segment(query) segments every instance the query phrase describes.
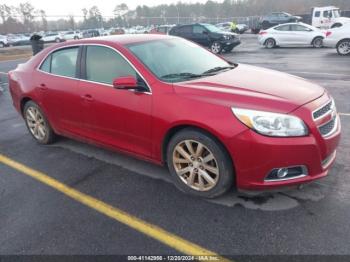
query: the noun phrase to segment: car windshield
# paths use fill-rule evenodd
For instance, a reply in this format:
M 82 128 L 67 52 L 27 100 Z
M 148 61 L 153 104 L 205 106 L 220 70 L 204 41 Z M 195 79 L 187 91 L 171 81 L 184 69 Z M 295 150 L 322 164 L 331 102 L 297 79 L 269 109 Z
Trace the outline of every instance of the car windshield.
M 178 82 L 185 81 L 191 78 L 202 77 L 208 76 L 209 73 L 213 74 L 233 68 L 233 66 L 224 60 L 201 47 L 200 47 L 193 43 L 183 39 L 177 38 L 172 38 L 145 42 L 127 45 L 127 47 L 144 65 L 148 67 L 151 72 L 164 82 Z
M 208 24 L 203 25 L 205 28 L 211 32 L 221 32 L 221 29 L 214 25 Z
M 340 11 L 338 9 L 334 9 L 336 10 L 333 10 L 333 16 L 334 18 L 338 18 L 342 15 L 340 15 Z

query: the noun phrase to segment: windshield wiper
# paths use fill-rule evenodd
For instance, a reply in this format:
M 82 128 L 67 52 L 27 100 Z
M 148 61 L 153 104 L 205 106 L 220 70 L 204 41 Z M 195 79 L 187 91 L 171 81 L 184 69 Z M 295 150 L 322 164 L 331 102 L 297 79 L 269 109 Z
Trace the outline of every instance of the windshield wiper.
M 215 67 L 204 72 L 202 73 L 204 74 L 208 74 L 217 72 L 229 69 L 233 69 L 236 67 L 234 66 L 224 66 L 222 67 Z
M 202 74 L 198 74 L 190 73 L 184 72 L 186 73 L 178 73 L 168 74 L 160 77 L 163 78 L 176 78 L 180 77 L 189 78 L 197 78 L 205 76 Z

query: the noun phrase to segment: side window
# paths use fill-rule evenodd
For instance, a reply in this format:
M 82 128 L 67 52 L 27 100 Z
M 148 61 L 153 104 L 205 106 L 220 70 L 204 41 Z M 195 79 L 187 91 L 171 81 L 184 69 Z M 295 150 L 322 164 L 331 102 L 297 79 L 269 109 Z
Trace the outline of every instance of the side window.
M 291 31 L 309 31 L 311 30 L 306 27 L 300 25 L 296 25 L 294 24 L 292 25 L 291 26 Z
M 201 26 L 197 25 L 194 25 L 193 28 L 193 33 L 196 34 L 203 34 L 203 33 L 205 30 L 205 28 Z
M 316 11 L 315 13 L 315 17 L 320 17 L 320 11 Z
M 324 11 L 323 13 L 323 17 L 327 18 L 329 15 L 328 11 Z
M 158 30 L 158 32 L 165 33 L 166 33 L 166 28 L 164 27 L 159 27 Z
M 190 26 L 184 26 L 178 29 L 180 30 L 177 32 L 182 33 L 188 34 L 192 33 L 192 27 Z
M 40 70 L 41 70 L 45 72 L 46 72 L 50 73 L 51 69 L 51 60 L 52 56 L 50 54 L 42 64 L 41 63 Z
M 289 31 L 290 30 L 290 26 L 288 25 L 285 25 L 277 27 L 276 26 L 275 30 L 282 31 Z
M 73 47 L 75 48 L 69 48 L 57 51 L 52 54 L 51 67 L 51 73 L 57 75 L 69 77 L 75 77 L 76 73 L 76 68 L 78 53 L 79 48 L 77 47 Z
M 131 76 L 138 77 L 135 71 L 125 59 L 119 54 L 115 51 L 109 48 L 100 46 L 87 46 L 86 61 L 86 78 L 91 81 L 109 84 L 112 84 L 114 79 L 123 76 Z

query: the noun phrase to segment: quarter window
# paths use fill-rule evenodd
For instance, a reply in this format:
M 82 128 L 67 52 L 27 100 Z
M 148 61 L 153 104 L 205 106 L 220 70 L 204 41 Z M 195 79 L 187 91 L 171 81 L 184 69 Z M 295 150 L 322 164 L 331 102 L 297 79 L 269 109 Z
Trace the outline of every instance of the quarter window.
M 204 32 L 205 30 L 206 32 L 205 28 L 201 27 L 203 26 L 196 25 L 194 26 L 193 27 L 193 33 L 196 34 L 203 34 Z
M 109 48 L 100 46 L 87 46 L 86 63 L 86 76 L 87 80 L 108 84 L 112 84 L 114 79 L 123 76 L 131 76 L 138 77 L 135 71 L 125 59 L 119 54 L 113 50 Z
M 73 47 L 75 48 L 68 48 L 54 52 L 51 56 L 52 56 L 51 61 L 51 73 L 57 75 L 69 77 L 75 77 L 76 75 L 76 69 L 78 53 L 79 48 L 77 47 Z
M 42 71 L 50 73 L 51 71 L 51 58 L 52 56 L 51 55 L 47 57 L 45 61 L 44 61 L 40 67 L 40 71 L 41 69 Z

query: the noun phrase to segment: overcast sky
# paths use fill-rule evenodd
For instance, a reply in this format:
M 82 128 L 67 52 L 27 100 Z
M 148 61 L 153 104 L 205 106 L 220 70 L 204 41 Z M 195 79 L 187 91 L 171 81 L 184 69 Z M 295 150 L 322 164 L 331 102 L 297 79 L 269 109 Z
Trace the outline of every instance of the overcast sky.
M 43 9 L 48 16 L 57 15 L 71 15 L 82 16 L 81 8 L 89 8 L 94 5 L 97 5 L 104 16 L 109 16 L 113 15 L 113 10 L 115 6 L 121 3 L 126 3 L 130 9 L 135 9 L 137 5 L 143 4 L 145 5 L 152 6 L 162 4 L 176 3 L 179 1 L 177 0 L 123 0 L 102 0 L 98 1 L 94 0 L 0 0 L 0 4 L 15 5 L 28 1 L 29 2 L 38 9 Z M 200 2 L 206 2 L 206 0 L 182 0 L 181 2 L 193 3 Z

